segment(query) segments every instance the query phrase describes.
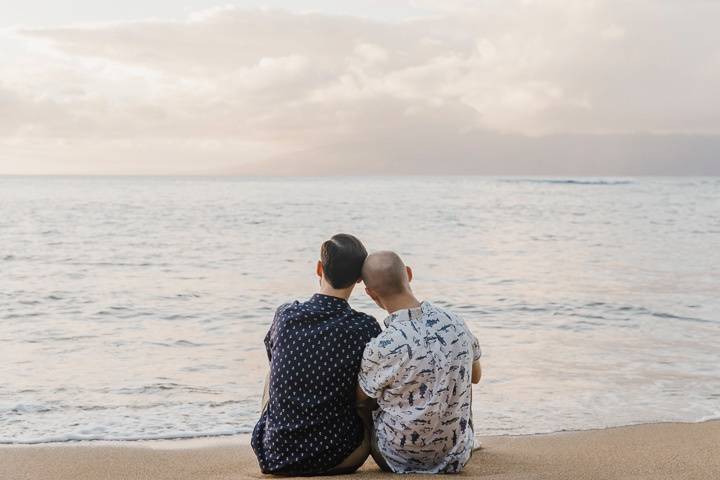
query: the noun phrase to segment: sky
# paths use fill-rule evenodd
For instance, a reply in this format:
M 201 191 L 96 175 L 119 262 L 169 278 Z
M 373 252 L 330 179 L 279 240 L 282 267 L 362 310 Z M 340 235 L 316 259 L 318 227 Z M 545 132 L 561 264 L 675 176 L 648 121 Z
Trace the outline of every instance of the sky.
M 708 0 L 423 0 L 294 1 L 132 0 L 122 1 L 0 0 L 0 174 L 217 174 L 304 175 L 369 174 L 603 175 L 720 175 L 720 2 Z

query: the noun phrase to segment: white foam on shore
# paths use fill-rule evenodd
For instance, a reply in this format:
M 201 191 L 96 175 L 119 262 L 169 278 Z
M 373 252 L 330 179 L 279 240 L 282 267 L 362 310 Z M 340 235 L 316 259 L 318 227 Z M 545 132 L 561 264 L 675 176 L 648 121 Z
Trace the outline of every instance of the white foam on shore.
M 234 430 L 214 431 L 202 433 L 181 433 L 166 435 L 143 435 L 131 437 L 75 434 L 62 435 L 33 438 L 14 438 L 0 437 L 0 446 L 7 445 L 46 445 L 61 444 L 73 442 L 91 442 L 96 445 L 139 442 L 152 448 L 179 448 L 217 446 L 218 442 L 229 445 L 249 445 L 251 429 L 239 429 Z M 519 434 L 501 434 L 495 433 L 487 435 L 476 434 L 476 439 L 488 436 L 512 436 L 547 435 L 577 431 L 584 431 L 601 430 L 609 428 L 621 428 L 647 424 L 664 423 L 687 423 L 694 424 L 720 420 L 720 414 L 706 416 L 696 420 L 661 422 L 646 422 L 598 427 L 549 431 L 541 431 Z
M 128 436 L 117 436 L 98 434 L 89 434 L 75 433 L 43 437 L 22 437 L 18 438 L 0 437 L 0 444 L 20 445 L 18 444 L 26 445 L 88 441 L 128 442 L 145 441 L 152 441 L 209 438 L 240 436 L 251 434 L 251 430 L 247 429 L 238 429 L 236 430 L 222 430 L 203 432 L 182 432 L 167 434 Z
M 711 421 L 715 421 L 720 420 L 720 413 L 719 413 L 703 417 L 695 422 L 692 423 L 701 423 Z

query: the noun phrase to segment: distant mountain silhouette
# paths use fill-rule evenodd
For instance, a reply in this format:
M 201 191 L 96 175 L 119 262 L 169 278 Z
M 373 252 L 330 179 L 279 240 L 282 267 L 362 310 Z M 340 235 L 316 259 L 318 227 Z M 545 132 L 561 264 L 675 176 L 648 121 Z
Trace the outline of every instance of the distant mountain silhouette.
M 435 136 L 431 135 L 409 138 L 401 133 L 388 132 L 382 136 L 335 144 L 311 150 L 304 150 L 227 170 L 220 173 L 260 175 L 414 174 L 554 175 L 577 175 L 600 176 L 623 175 L 720 175 L 720 136 L 632 134 L 576 135 L 556 135 L 537 137 L 476 132 Z

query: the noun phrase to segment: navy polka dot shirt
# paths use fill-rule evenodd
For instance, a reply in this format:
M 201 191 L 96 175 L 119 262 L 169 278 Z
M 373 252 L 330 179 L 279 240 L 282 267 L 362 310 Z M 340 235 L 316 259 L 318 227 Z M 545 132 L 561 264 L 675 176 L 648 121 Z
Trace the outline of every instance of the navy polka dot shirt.
M 378 323 L 373 317 L 352 309 L 344 299 L 316 293 L 308 302 L 285 304 L 278 309 L 265 341 L 270 367 L 269 401 L 253 432 L 251 443 L 263 473 L 274 473 L 307 475 L 324 473 L 336 466 L 359 446 L 363 437 L 363 425 L 356 412 L 355 392 L 360 365 L 365 345 L 382 331 Z

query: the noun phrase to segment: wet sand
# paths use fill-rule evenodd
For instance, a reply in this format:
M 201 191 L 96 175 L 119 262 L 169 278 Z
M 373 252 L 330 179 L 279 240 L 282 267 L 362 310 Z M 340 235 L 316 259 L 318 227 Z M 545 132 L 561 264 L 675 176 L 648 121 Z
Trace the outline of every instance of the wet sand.
M 484 449 L 476 452 L 461 477 L 498 480 L 533 479 L 645 479 L 649 480 L 668 479 L 720 479 L 720 421 L 693 424 L 666 423 L 544 435 L 482 438 Z M 274 478 L 261 474 L 245 438 L 125 443 L 71 443 L 27 446 L 0 446 L 0 480 L 98 480 L 102 479 L 175 480 L 216 480 Z M 350 478 L 377 480 L 394 476 L 380 472 L 370 458 L 362 469 Z M 421 475 L 408 475 L 401 478 L 429 478 Z

